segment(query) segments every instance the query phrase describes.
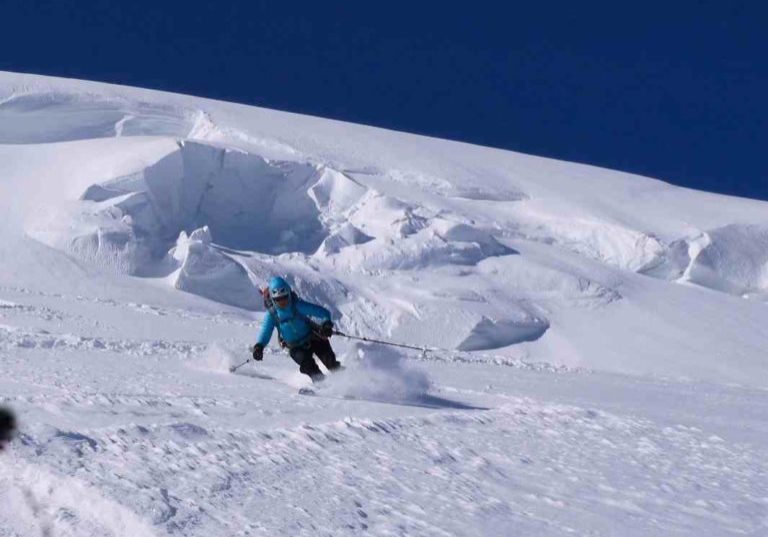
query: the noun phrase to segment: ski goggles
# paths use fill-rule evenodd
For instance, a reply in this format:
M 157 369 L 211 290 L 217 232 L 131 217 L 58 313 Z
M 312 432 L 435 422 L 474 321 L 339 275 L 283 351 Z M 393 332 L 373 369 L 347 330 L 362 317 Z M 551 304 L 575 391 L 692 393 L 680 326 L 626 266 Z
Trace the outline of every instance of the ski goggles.
M 270 291 L 270 295 L 273 301 L 278 302 L 287 302 L 290 294 L 288 290 L 284 288 L 278 288 Z

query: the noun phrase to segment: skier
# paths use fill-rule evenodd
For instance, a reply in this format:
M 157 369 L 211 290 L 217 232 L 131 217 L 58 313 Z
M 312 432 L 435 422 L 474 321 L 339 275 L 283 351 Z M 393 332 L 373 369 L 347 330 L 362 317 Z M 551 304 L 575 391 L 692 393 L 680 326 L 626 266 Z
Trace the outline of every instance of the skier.
M 289 349 L 290 356 L 299 366 L 300 372 L 309 376 L 313 382 L 322 381 L 324 377 L 313 357 L 315 353 L 329 371 L 338 370 L 341 366 L 328 340 L 333 335 L 333 325 L 330 312 L 324 307 L 299 299 L 282 277 L 273 277 L 265 294 L 265 304 L 267 311 L 263 320 L 257 342 L 253 348 L 253 359 L 259 361 L 263 360 L 263 351 L 270 340 L 274 329 L 277 328 L 280 345 Z

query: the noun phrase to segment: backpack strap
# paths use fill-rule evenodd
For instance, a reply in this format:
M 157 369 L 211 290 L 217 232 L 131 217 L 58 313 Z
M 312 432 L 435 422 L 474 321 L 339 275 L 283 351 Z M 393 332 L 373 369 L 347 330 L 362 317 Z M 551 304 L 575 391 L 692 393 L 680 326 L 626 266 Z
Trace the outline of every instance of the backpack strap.
M 272 317 L 273 321 L 278 333 L 278 340 L 281 347 L 285 347 L 286 345 L 285 341 L 282 336 L 281 327 L 280 329 L 281 322 L 279 317 L 276 311 L 275 306 L 269 294 L 269 287 L 265 287 L 261 290 L 262 294 L 265 308 L 270 316 Z

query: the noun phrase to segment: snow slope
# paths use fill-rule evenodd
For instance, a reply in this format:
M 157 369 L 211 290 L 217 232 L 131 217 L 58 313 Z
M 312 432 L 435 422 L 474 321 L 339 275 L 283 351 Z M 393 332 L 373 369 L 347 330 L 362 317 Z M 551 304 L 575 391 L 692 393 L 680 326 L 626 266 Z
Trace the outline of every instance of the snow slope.
M 768 386 L 768 203 L 682 189 L 657 180 L 504 151 L 193 97 L 79 81 L 0 72 L 0 396 L 20 412 L 23 434 L 0 464 L 0 535 L 564 535 L 723 535 L 768 533 L 766 390 Z M 257 288 L 275 273 L 287 276 L 301 296 L 330 307 L 342 331 L 431 348 L 427 353 L 399 352 L 333 339 L 347 368 L 314 398 L 295 393 L 305 380 L 276 347 L 263 362 L 229 376 L 227 366 L 244 360 L 263 311 Z

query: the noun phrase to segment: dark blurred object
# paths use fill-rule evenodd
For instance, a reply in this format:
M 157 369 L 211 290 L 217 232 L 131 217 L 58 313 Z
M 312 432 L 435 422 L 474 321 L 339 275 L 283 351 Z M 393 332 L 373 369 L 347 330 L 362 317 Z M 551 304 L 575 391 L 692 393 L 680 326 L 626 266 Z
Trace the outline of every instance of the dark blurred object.
M 4 449 L 6 443 L 12 439 L 16 429 L 16 418 L 10 409 L 0 407 L 0 451 Z

